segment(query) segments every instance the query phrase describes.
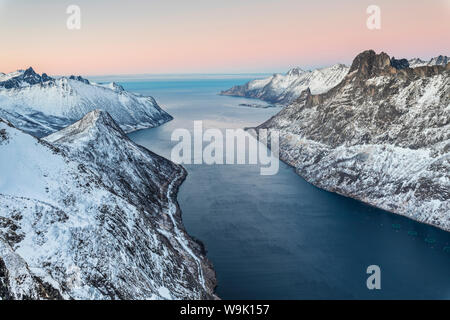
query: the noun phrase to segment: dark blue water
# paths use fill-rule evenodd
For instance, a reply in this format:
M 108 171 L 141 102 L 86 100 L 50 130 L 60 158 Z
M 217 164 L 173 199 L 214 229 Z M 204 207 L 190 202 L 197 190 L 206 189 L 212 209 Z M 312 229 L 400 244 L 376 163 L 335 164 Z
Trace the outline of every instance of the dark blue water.
M 181 188 L 179 198 L 185 225 L 189 233 L 204 242 L 208 251 L 208 256 L 215 266 L 219 283 L 217 294 L 224 299 L 313 299 L 317 298 L 346 299 L 379 299 L 421 299 L 425 298 L 450 299 L 450 233 L 368 206 L 357 201 L 318 189 L 303 180 L 287 165 L 281 164 L 279 174 L 272 176 L 260 176 L 258 166 L 242 165 L 187 165 L 189 176 Z M 248 99 L 217 96 L 217 92 L 233 85 L 247 81 L 246 77 L 232 78 L 228 76 L 203 79 L 157 79 L 128 81 L 121 83 L 126 89 L 154 96 L 163 107 L 174 116 L 175 120 L 158 128 L 140 131 L 129 135 L 134 141 L 166 157 L 170 157 L 171 147 L 175 144 L 170 141 L 171 132 L 178 127 L 192 130 L 194 120 L 204 120 L 208 127 L 229 128 L 252 126 L 261 123 L 280 110 L 238 107 Z M 366 286 L 366 270 L 369 265 L 378 265 L 381 269 L 381 290 L 369 291 Z

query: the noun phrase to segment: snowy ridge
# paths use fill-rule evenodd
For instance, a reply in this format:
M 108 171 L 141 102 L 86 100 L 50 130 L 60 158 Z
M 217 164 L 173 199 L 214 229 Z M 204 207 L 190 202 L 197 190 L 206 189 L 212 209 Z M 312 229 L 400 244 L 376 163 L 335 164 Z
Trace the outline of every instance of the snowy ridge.
M 293 68 L 284 75 L 280 74 L 274 74 L 273 76 L 263 79 L 254 80 L 247 83 L 221 92 L 222 95 L 239 96 L 251 98 L 257 98 L 272 103 L 287 104 L 292 102 L 299 97 L 302 91 L 308 88 L 315 94 L 326 92 L 340 82 L 348 72 L 349 68 L 342 64 L 337 64 L 330 67 L 318 69 L 310 71 L 305 71 L 300 68 Z
M 349 71 L 349 67 L 342 64 L 337 64 L 330 67 L 307 71 L 297 67 L 290 70 L 284 75 L 280 74 L 276 74 L 267 78 L 253 80 L 243 85 L 238 85 L 221 92 L 222 95 L 236 96 L 260 99 L 272 103 L 286 105 L 295 101 L 303 91 L 309 88 L 312 94 L 320 94 L 326 92 L 340 83 Z M 413 68 L 425 66 L 446 66 L 450 61 L 450 57 L 441 55 L 426 61 L 416 58 L 402 61 L 408 67 Z
M 428 61 L 421 60 L 420 58 L 415 58 L 408 60 L 410 68 L 414 68 L 424 66 L 432 66 L 437 65 L 444 66 L 444 67 L 450 62 L 450 58 L 447 56 L 439 55 L 439 56 L 432 58 Z
M 191 239 L 184 230 L 176 198 L 177 189 L 186 175 L 183 168 L 135 144 L 127 138 L 122 130 L 106 112 L 95 110 L 73 125 L 41 142 L 0 119 L 0 299 L 214 299 L 215 275 L 200 245 Z
M 357 199 L 380 208 L 450 231 L 450 64 L 444 66 L 425 66 L 414 68 L 394 68 L 389 56 L 385 53 L 377 54 L 373 51 L 365 51 L 355 58 L 348 74 L 341 83 L 326 93 L 314 96 L 308 89 L 295 101 L 259 127 L 280 131 L 280 158 L 296 168 L 297 173 L 313 184 L 324 189 Z
M 102 109 L 108 112 L 121 127 L 126 132 L 158 126 L 172 119 L 170 115 L 163 111 L 152 97 L 146 97 L 125 91 L 121 86 L 114 83 L 108 84 L 100 84 L 92 83 L 81 77 L 72 76 L 55 79 L 36 73 L 30 68 L 25 71 L 21 70 L 8 74 L 0 75 L 0 117 L 9 121 L 19 128 L 37 137 L 43 137 L 67 126 L 82 118 L 87 113 L 96 109 Z

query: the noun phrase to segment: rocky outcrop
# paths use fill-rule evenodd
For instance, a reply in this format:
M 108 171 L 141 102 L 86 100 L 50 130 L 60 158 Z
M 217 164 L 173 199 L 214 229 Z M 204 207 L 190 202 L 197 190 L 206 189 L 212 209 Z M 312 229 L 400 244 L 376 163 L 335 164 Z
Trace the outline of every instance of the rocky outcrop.
M 409 67 L 409 63 L 407 59 L 395 59 L 393 56 L 391 59 L 391 66 L 392 66 L 397 69 L 404 69 Z
M 323 94 L 313 95 L 310 90 L 305 90 L 298 99 L 260 127 L 280 131 L 280 158 L 295 167 L 297 172 L 308 181 L 324 189 L 357 199 L 375 206 L 450 231 L 450 77 L 449 66 L 425 66 L 414 68 L 397 68 L 386 53 L 377 54 L 370 50 L 359 54 L 354 60 L 347 76 L 335 87 Z

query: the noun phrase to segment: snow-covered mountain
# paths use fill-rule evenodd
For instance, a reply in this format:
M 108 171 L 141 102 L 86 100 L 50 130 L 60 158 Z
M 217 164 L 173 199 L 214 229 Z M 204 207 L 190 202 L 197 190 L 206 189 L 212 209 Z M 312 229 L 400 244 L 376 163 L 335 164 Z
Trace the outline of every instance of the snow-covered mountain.
M 377 54 L 373 51 L 365 51 L 355 58 L 348 74 L 340 84 L 323 94 L 313 95 L 309 89 L 304 91 L 297 101 L 286 107 L 278 114 L 259 127 L 280 131 L 280 158 L 295 167 L 297 172 L 308 181 L 321 188 L 357 199 L 383 209 L 450 231 L 450 64 L 398 69 L 392 66 L 391 58 L 385 53 Z
M 439 56 L 432 58 L 428 61 L 424 61 L 419 58 L 416 58 L 408 60 L 409 66 L 411 68 L 413 68 L 423 66 L 431 66 L 436 65 L 445 66 L 450 62 L 450 58 L 447 56 L 439 55 Z
M 9 124 L 0 119 L 0 299 L 214 299 L 215 275 L 201 245 L 190 238 L 184 230 L 176 197 L 177 189 L 186 174 L 183 168 L 133 143 L 105 111 L 92 111 L 78 122 L 40 141 Z
M 169 114 L 162 110 L 153 98 L 135 94 L 125 91 L 121 86 L 114 83 L 108 84 L 100 84 L 92 83 L 81 77 L 72 76 L 55 79 L 44 74 L 40 75 L 30 68 L 26 70 L 21 70 L 7 74 L 0 74 L 0 117 L 7 120 L 17 127 L 35 136 L 40 137 L 50 134 L 79 120 L 87 113 L 96 109 L 101 109 L 107 111 L 126 133 L 139 129 L 155 127 L 173 119 Z
M 32 85 L 54 80 L 46 74 L 42 74 L 42 76 L 34 72 L 34 71 L 31 67 L 25 70 L 18 70 L 14 72 L 8 73 L 9 74 L 0 73 L 0 87 L 3 88 L 10 89 L 15 88 L 19 88 Z
M 335 86 L 341 81 L 348 72 L 349 68 L 342 64 L 337 64 L 330 67 L 309 71 L 305 71 L 299 68 L 292 69 L 284 75 L 280 74 L 275 74 L 269 78 L 253 80 L 243 85 L 234 86 L 230 89 L 221 92 L 222 95 L 237 96 L 260 99 L 271 103 L 288 104 L 292 102 L 299 97 L 302 91 L 308 88 L 315 94 L 323 93 Z

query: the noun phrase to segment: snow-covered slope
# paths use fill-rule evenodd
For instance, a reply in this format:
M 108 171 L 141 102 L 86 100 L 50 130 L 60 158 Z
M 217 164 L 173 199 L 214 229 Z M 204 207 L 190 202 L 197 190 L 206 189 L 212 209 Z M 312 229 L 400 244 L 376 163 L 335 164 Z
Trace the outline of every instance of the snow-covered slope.
M 203 252 L 202 246 L 190 238 L 184 230 L 176 200 L 177 188 L 186 175 L 183 168 L 133 143 L 105 111 L 93 111 L 71 126 L 47 138 L 47 141 L 39 140 L 0 120 L 0 299 L 7 299 L 199 299 L 214 298 L 215 275 Z
M 87 113 L 96 109 L 106 110 L 120 126 L 127 132 L 139 129 L 154 127 L 171 120 L 171 116 L 161 109 L 152 97 L 147 97 L 127 92 L 120 86 L 116 84 L 96 84 L 80 77 L 73 76 L 56 79 L 51 78 L 44 74 L 40 75 L 35 73 L 32 68 L 7 74 L 0 75 L 0 117 L 9 121 L 19 128 L 37 137 L 42 137 L 73 123 L 81 118 Z
M 347 73 L 349 68 L 341 63 L 330 67 L 309 71 L 305 71 L 299 68 L 291 69 L 286 75 L 276 74 L 270 77 L 251 81 L 243 85 L 237 86 L 221 92 L 222 95 L 239 96 L 251 98 L 257 98 L 272 103 L 287 104 L 292 102 L 299 97 L 302 91 L 308 88 L 314 93 L 322 93 L 327 91 L 339 83 Z
M 324 189 L 355 198 L 380 208 L 403 215 L 450 231 L 450 65 L 397 69 L 392 67 L 390 58 L 386 53 L 377 54 L 373 51 L 366 51 L 356 57 L 348 74 L 340 84 L 326 93 L 313 96 L 309 90 L 304 91 L 299 99 L 258 128 L 280 131 L 280 158 L 295 167 L 297 172 L 308 181 Z
M 431 66 L 436 65 L 445 66 L 450 62 L 450 58 L 448 56 L 440 55 L 439 56 L 432 58 L 428 61 L 424 61 L 419 58 L 416 58 L 408 60 L 410 68 L 413 68 L 423 66 Z

